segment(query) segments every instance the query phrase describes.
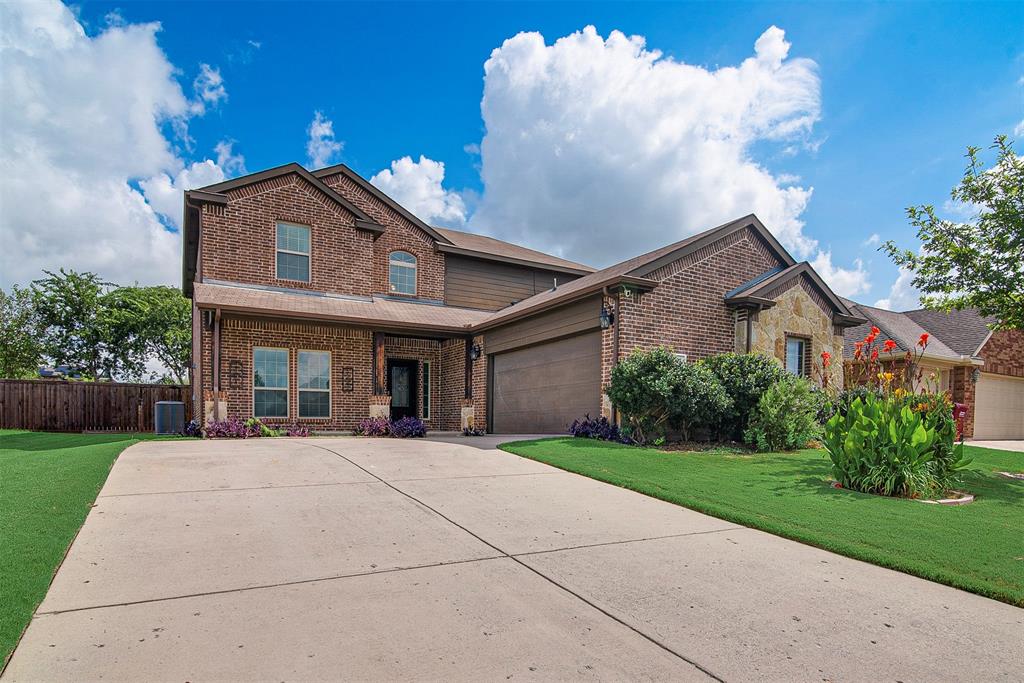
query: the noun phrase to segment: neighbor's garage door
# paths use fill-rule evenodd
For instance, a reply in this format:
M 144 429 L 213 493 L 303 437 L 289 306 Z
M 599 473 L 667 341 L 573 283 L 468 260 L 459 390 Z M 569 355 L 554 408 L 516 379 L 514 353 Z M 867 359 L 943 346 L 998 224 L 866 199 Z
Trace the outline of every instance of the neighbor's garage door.
M 1024 439 L 1024 379 L 982 373 L 976 386 L 974 438 L 991 440 Z
M 591 332 L 573 337 L 494 355 L 492 359 L 492 428 L 495 433 L 564 433 L 573 420 L 586 414 L 597 416 L 600 412 L 600 389 L 601 343 L 600 332 Z

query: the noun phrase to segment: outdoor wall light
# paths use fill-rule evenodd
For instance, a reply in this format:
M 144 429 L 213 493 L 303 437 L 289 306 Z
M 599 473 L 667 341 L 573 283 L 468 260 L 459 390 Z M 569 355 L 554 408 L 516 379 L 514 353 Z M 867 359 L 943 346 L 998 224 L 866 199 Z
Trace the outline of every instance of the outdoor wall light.
M 609 329 L 614 323 L 614 313 L 605 306 L 603 304 L 599 318 L 600 320 L 600 327 L 603 329 Z
M 470 359 L 474 361 L 478 360 L 481 355 L 481 347 L 477 344 L 473 344 L 470 350 Z
M 981 372 L 979 368 L 974 368 L 971 374 L 971 380 L 975 385 L 979 381 L 981 376 Z

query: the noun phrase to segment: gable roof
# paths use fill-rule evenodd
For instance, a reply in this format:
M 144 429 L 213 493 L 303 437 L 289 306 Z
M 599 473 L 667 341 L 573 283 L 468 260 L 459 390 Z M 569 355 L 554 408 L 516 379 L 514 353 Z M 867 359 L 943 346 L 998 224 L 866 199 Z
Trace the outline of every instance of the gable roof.
M 903 313 L 934 336 L 940 339 L 952 350 L 963 355 L 974 356 L 978 354 L 992 332 L 988 325 L 995 323 L 995 318 L 983 316 L 975 309 L 954 310 L 947 312 L 924 309 L 918 309 Z
M 365 191 L 398 213 L 439 242 L 448 242 L 447 238 L 434 228 L 417 217 L 396 201 L 343 163 L 330 166 L 312 171 L 312 175 L 319 179 L 340 174 L 345 176 Z
M 356 228 L 379 232 L 383 232 L 384 228 L 378 224 L 361 209 L 352 203 L 297 163 L 292 162 L 287 164 L 193 190 L 192 198 L 202 201 L 210 201 L 214 195 L 222 195 L 232 190 L 249 185 L 285 175 L 295 174 L 318 189 L 330 199 L 354 215 L 357 220 Z
M 549 308 L 567 303 L 614 285 L 627 285 L 641 289 L 652 289 L 658 282 L 647 277 L 662 266 L 675 261 L 731 234 L 747 228 L 753 229 L 779 258 L 789 266 L 796 265 L 794 260 L 754 214 L 743 217 L 691 236 L 674 243 L 621 262 L 589 274 L 548 291 L 537 294 L 496 312 L 480 326 L 491 327 Z
M 438 244 L 437 249 L 441 252 L 498 260 L 521 265 L 542 266 L 552 270 L 580 275 L 585 275 L 596 271 L 592 267 L 491 237 L 447 228 L 435 227 L 436 230 L 448 240 L 449 244 Z
M 926 356 L 952 361 L 961 361 L 973 353 L 962 354 L 949 347 L 942 338 L 923 327 L 906 314 L 868 306 L 848 300 L 843 300 L 868 322 L 849 328 L 844 333 L 844 357 L 854 357 L 855 343 L 860 341 L 869 333 L 872 326 L 879 327 L 882 339 L 892 339 L 897 345 L 898 354 L 902 354 L 916 349 L 918 340 L 923 333 L 928 332 L 930 336 Z
M 845 301 L 836 295 L 820 277 L 809 263 L 805 261 L 785 268 L 772 269 L 728 293 L 725 298 L 727 304 L 738 305 L 755 303 L 768 307 L 775 304 L 768 295 L 772 290 L 796 278 L 805 277 L 818 292 L 831 304 L 838 319 L 838 324 L 855 325 L 864 323 L 864 319 L 852 311 Z

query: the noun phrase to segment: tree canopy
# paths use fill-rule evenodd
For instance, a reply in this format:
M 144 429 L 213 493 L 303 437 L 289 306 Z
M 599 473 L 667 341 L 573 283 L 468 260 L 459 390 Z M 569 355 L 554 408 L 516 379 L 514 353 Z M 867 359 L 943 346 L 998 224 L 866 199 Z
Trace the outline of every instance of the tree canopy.
M 953 202 L 970 212 L 970 218 L 963 221 L 940 218 L 932 205 L 911 206 L 906 211 L 921 243 L 920 252 L 899 248 L 891 239 L 881 247 L 895 263 L 913 274 L 912 285 L 922 292 L 922 302 L 926 307 L 941 310 L 977 308 L 982 314 L 996 318 L 995 329 L 1024 329 L 1024 159 L 1013 151 L 1013 143 L 1004 136 L 998 136 L 991 148 L 997 152 L 992 168 L 986 168 L 979 156 L 980 147 L 968 147 L 967 154 L 968 164 L 961 182 L 950 192 Z

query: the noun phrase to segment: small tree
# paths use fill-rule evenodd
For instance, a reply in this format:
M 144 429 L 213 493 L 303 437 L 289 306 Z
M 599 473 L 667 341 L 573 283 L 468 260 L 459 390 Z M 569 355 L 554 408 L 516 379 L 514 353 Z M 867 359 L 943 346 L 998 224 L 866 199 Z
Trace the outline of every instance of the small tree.
M 146 361 L 155 358 L 169 371 L 169 379 L 177 383 L 187 383 L 191 351 L 191 305 L 176 287 L 164 286 L 140 287 L 131 286 L 113 289 L 107 297 L 106 304 L 110 332 L 114 338 L 123 340 L 121 364 L 123 375 L 139 380 L 144 374 Z
M 66 365 L 90 377 L 111 376 L 119 367 L 122 346 L 117 339 L 111 344 L 105 311 L 104 297 L 112 286 L 93 273 L 79 273 L 62 269 L 57 273 L 44 271 L 47 277 L 36 281 L 32 284 L 33 301 L 39 317 L 42 344 L 46 355 L 57 365 Z
M 39 337 L 39 321 L 30 290 L 13 285 L 9 293 L 0 289 L 0 378 L 23 378 L 35 376 L 42 360 L 43 346 Z
M 922 245 L 921 253 L 899 248 L 890 240 L 881 247 L 897 265 L 913 273 L 912 284 L 923 292 L 922 301 L 928 308 L 943 310 L 977 308 L 983 314 L 997 318 L 996 329 L 1024 329 L 1024 159 L 1016 154 L 1006 136 L 998 136 L 991 148 L 998 150 L 996 164 L 986 170 L 978 158 L 979 148 L 970 146 L 967 151 L 968 165 L 961 182 L 951 192 L 952 199 L 977 212 L 970 221 L 962 222 L 939 218 L 931 205 L 912 206 L 907 209 L 907 214 Z

